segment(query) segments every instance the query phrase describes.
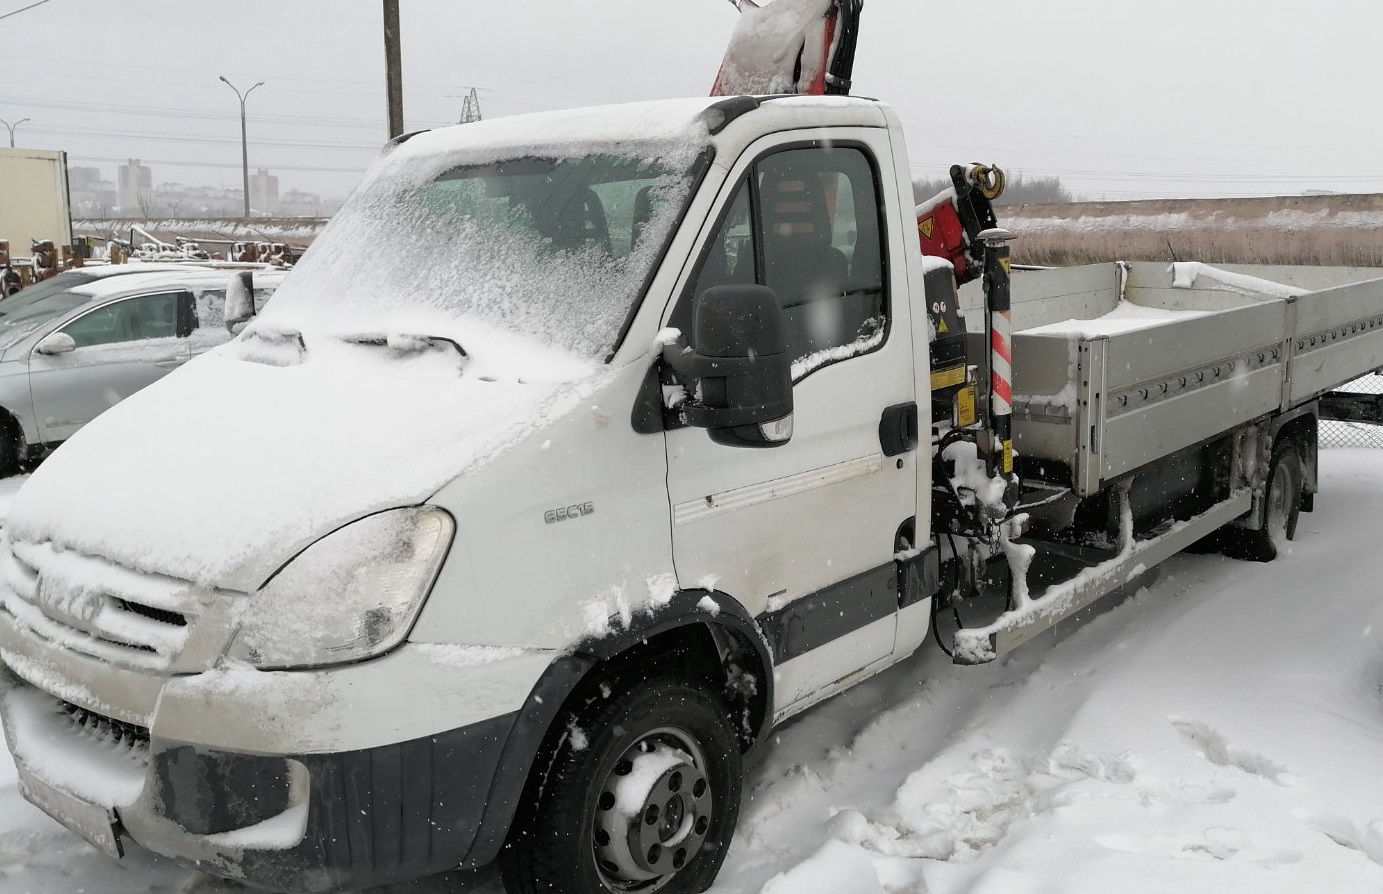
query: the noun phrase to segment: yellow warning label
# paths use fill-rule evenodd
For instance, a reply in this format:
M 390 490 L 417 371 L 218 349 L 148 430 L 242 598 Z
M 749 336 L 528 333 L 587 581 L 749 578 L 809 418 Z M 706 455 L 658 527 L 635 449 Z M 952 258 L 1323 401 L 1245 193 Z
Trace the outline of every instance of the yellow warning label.
M 1011 475 L 1013 471 L 1013 445 L 1011 440 L 1007 440 L 1003 442 L 1003 471 L 1005 475 Z
M 931 375 L 931 390 L 937 390 L 963 384 L 966 378 L 966 365 L 960 365 L 948 369 L 933 371 Z
M 950 330 L 944 317 L 942 317 L 938 320 L 937 333 L 940 334 L 948 334 Z
M 933 236 L 935 225 L 935 219 L 932 217 L 928 217 L 919 222 L 918 227 L 924 237 L 930 240 Z
M 1011 258 L 1002 258 L 998 261 L 1006 273 L 1011 273 Z
M 968 385 L 957 392 L 955 401 L 956 413 L 956 425 L 963 428 L 974 425 L 976 421 L 975 398 L 975 385 Z

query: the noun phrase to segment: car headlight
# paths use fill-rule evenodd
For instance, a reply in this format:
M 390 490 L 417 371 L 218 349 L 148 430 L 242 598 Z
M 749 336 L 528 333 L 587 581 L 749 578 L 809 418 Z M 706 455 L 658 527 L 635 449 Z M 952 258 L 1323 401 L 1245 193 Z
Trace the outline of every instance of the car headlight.
M 293 559 L 252 596 L 240 616 L 240 625 L 227 656 L 260 667 L 310 667 L 352 661 L 375 656 L 396 646 L 409 632 L 435 580 L 456 529 L 450 514 L 434 507 L 413 507 L 382 512 L 349 524 L 322 538 Z

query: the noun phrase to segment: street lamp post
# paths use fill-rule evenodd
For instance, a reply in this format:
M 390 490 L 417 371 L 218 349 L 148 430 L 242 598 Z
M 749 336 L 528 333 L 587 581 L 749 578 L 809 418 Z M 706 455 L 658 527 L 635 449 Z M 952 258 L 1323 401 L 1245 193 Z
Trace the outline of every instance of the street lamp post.
M 22 124 L 32 119 L 26 117 L 12 123 L 12 124 L 0 118 L 0 124 L 2 124 L 7 128 L 9 135 L 9 144 L 10 148 L 15 148 L 15 130 Z
M 248 219 L 251 215 L 246 126 L 246 116 L 245 103 L 249 95 L 258 87 L 264 85 L 263 81 L 257 82 L 243 93 L 237 88 L 223 75 L 218 78 L 234 91 L 238 98 L 240 106 L 240 117 L 242 136 L 242 163 L 243 183 L 244 217 Z

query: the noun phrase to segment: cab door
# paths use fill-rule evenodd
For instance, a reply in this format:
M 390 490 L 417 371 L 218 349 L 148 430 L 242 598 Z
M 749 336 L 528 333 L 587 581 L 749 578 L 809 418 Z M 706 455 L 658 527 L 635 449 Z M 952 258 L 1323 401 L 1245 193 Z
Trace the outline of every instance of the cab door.
M 737 598 L 757 619 L 770 639 L 776 665 L 775 712 L 781 716 L 835 684 L 887 661 L 893 651 L 899 598 L 894 559 L 900 533 L 917 508 L 917 450 L 884 449 L 880 421 L 903 415 L 913 400 L 914 376 L 906 273 L 896 218 L 879 165 L 891 152 L 885 130 L 868 128 L 845 128 L 769 137 L 754 146 L 738 164 L 667 321 L 691 338 L 692 296 L 726 283 L 757 283 L 774 289 L 782 309 L 788 347 L 793 360 L 794 431 L 789 444 L 766 450 L 716 445 L 700 428 L 680 428 L 667 432 L 674 560 L 683 588 L 712 587 Z
M 60 354 L 31 353 L 29 373 L 38 430 L 43 443 L 65 440 L 101 412 L 167 374 L 191 358 L 187 336 L 193 328 L 193 295 L 180 290 L 128 297 L 97 307 L 67 322 L 57 330 L 72 336 L 76 349 Z

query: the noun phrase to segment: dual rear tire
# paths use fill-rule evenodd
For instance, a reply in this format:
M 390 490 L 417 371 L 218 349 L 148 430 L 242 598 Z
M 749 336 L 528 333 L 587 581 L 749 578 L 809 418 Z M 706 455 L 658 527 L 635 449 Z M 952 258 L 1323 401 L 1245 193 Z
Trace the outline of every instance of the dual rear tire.
M 1303 501 L 1304 473 L 1302 459 L 1294 441 L 1284 439 L 1275 446 L 1269 469 L 1264 498 L 1263 520 L 1257 528 L 1232 526 L 1223 530 L 1221 547 L 1224 553 L 1232 558 L 1262 562 L 1273 561 L 1287 542 L 1295 539 L 1297 524 Z

